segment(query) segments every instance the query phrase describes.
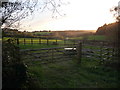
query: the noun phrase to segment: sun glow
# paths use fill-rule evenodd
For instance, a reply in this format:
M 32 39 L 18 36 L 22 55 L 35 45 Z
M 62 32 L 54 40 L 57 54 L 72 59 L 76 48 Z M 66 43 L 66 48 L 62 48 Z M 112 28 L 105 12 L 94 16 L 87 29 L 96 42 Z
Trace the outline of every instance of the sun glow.
M 51 18 L 48 16 L 46 16 L 51 14 L 48 12 L 45 13 L 38 16 L 38 14 L 35 16 L 34 21 L 31 25 L 31 31 L 32 30 L 97 30 L 97 28 L 101 26 L 106 23 L 106 24 L 110 23 L 115 22 L 115 21 L 112 14 L 110 12 L 110 8 L 114 7 L 112 6 L 117 6 L 119 1 L 120 0 L 69 0 L 70 4 L 62 7 L 60 8 L 65 12 L 66 16 L 60 17 L 56 19 L 55 18 Z M 30 31 L 30 28 L 28 28 L 29 29 Z

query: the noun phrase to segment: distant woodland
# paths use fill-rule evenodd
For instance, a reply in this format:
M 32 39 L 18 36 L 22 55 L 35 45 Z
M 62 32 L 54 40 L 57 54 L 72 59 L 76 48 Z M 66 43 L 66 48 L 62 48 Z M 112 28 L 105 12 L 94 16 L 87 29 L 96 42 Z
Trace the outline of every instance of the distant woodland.
M 86 31 L 88 30 L 84 31 L 85 30 L 78 30 L 74 31 L 76 30 L 62 31 L 35 31 L 31 32 L 25 31 L 19 31 L 16 29 L 12 29 L 4 28 L 2 31 L 2 36 L 5 37 L 10 37 L 25 38 L 40 38 L 38 37 L 47 38 L 56 38 L 63 39 L 69 37 L 78 37 L 83 36 L 92 35 L 96 32 L 92 30 L 90 30 Z
M 108 36 L 106 37 L 110 40 L 114 40 L 118 39 L 119 31 L 118 33 L 119 29 L 119 22 L 114 22 L 116 23 L 107 24 L 109 25 L 105 24 L 97 29 L 96 34 L 99 35 L 103 35 Z
M 49 38 L 47 37 L 51 38 L 55 37 L 58 38 L 63 39 L 67 37 L 77 37 L 91 35 L 104 35 L 106 36 L 108 40 L 114 41 L 114 40 L 118 39 L 119 34 L 118 30 L 119 32 L 119 22 L 114 22 L 116 23 L 105 24 L 97 29 L 96 32 L 94 32 L 90 30 L 91 31 L 78 30 L 74 31 L 76 30 L 66 31 L 32 31 L 34 32 L 22 31 L 23 32 L 16 30 L 18 29 L 7 29 L 5 28 L 1 31 L 3 31 L 3 37 L 20 37 L 18 38 L 22 37 L 20 38 L 24 37 L 27 38 L 36 37 L 40 37 Z

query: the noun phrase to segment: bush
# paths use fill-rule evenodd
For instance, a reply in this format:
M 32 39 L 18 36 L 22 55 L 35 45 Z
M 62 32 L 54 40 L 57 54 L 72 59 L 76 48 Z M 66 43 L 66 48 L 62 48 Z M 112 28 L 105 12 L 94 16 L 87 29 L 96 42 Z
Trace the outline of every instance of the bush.
M 2 46 L 2 85 L 3 89 L 6 88 L 22 88 L 24 85 L 27 79 L 27 68 L 26 66 L 21 59 L 20 53 L 19 51 L 19 47 L 15 46 L 14 41 L 11 39 L 6 40 L 8 41 L 3 41 Z

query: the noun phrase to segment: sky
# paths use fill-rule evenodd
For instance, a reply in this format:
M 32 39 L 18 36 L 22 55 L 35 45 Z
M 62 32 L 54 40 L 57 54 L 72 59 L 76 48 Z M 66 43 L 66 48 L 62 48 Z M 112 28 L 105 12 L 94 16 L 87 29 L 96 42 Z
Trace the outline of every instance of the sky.
M 52 12 L 47 10 L 44 10 L 44 12 L 40 12 L 36 10 L 33 15 L 29 17 L 25 20 L 23 20 L 21 28 L 21 30 L 32 31 L 49 30 L 97 30 L 97 28 L 105 24 L 105 23 L 109 24 L 108 23 L 116 22 L 115 21 L 112 14 L 110 12 L 110 8 L 111 8 L 118 5 L 119 0 L 63 0 L 63 2 L 67 3 L 66 5 L 62 5 L 59 9 L 59 11 L 62 16 L 58 15 L 57 16 L 59 17 L 55 18 L 51 18 L 56 15 L 52 15 Z M 40 6 L 38 3 L 38 7 Z

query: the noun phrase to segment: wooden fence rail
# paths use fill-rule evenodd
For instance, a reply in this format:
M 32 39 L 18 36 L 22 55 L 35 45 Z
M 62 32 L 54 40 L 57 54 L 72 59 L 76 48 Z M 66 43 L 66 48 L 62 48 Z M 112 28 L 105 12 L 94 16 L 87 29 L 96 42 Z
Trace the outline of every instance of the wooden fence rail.
M 111 45 L 105 44 L 104 45 L 99 43 L 99 45 L 84 44 L 82 44 L 82 53 L 83 57 L 87 57 L 92 59 L 93 58 L 97 60 L 98 60 L 99 64 L 104 64 L 106 62 L 112 62 L 114 59 L 115 57 L 116 59 L 115 54 L 116 52 L 114 47 L 111 47 Z
M 19 38 L 14 39 L 16 40 L 16 44 L 19 44 L 17 45 L 22 44 L 24 45 L 29 44 L 40 44 L 53 45 L 71 45 L 69 44 L 76 45 L 77 43 L 77 41 L 73 40 L 75 41 L 71 40 L 69 40 L 63 39 L 64 40 L 56 39 L 52 39 L 46 38 L 48 39 L 34 38 L 25 38 L 21 39 Z M 59 42 L 59 40 L 60 40 L 60 41 Z
M 104 41 L 90 40 L 76 40 L 68 39 L 64 39 L 60 41 L 58 40 L 60 39 L 55 38 L 57 39 L 52 39 L 46 38 L 48 39 L 36 38 L 26 38 L 22 39 L 16 38 L 16 44 L 25 44 L 23 45 L 28 44 L 44 44 L 48 45 L 52 44 L 56 45 L 63 44 L 64 45 L 71 44 L 75 45 L 79 43 L 77 42 L 82 42 L 82 44 L 85 44 L 88 45 L 86 44 L 91 45 L 102 45 L 102 46 L 106 45 L 107 46 L 112 45 L 113 47 L 114 42 Z M 42 41 L 43 40 L 45 41 Z
M 79 63 L 81 59 L 80 53 L 82 53 L 80 51 L 81 47 L 82 46 L 78 45 L 80 47 L 76 49 L 78 50 L 72 48 L 76 48 L 76 46 L 72 47 L 59 47 L 49 48 L 35 49 L 31 49 L 21 50 L 21 54 L 22 54 L 24 60 L 31 60 L 35 61 L 36 61 L 36 60 L 41 62 L 39 63 L 47 63 L 65 60 L 71 60 L 75 57 L 77 57 L 79 59 Z M 80 52 L 77 52 L 78 51 Z
M 109 44 L 111 43 L 103 42 L 98 42 L 93 44 L 93 42 L 89 42 L 85 43 L 81 42 L 77 44 L 78 45 L 67 47 L 69 46 L 65 47 L 59 47 L 49 48 L 35 49 L 31 49 L 21 50 L 21 52 L 25 55 L 26 55 L 25 57 L 30 60 L 31 60 L 31 59 L 35 61 L 36 60 L 37 60 L 44 63 L 49 62 L 59 61 L 64 60 L 70 60 L 75 57 L 77 58 L 78 62 L 78 63 L 82 63 L 81 62 L 82 57 L 94 58 L 94 59 L 98 60 L 99 63 L 102 64 L 107 61 L 109 61 L 113 60 L 114 57 L 115 59 L 114 55 L 115 57 L 115 52 L 116 52 L 114 47 L 111 47 L 113 46 Z M 68 51 L 64 49 L 66 48 L 76 48 L 76 50 L 72 50 L 70 51 L 71 50 Z M 57 43 L 57 40 L 56 41 Z

